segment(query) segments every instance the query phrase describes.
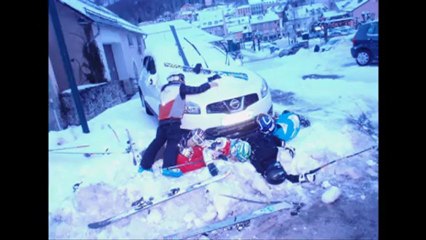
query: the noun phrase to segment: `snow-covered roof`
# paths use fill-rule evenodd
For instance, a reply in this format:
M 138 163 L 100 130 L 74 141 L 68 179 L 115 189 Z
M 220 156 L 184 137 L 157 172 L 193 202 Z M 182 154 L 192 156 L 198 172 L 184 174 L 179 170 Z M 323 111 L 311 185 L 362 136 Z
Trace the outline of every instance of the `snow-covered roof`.
M 228 27 L 228 33 L 233 33 L 242 32 L 246 31 L 247 33 L 247 28 L 245 29 L 244 27 L 248 27 L 245 25 L 234 25 L 236 26 L 232 26 Z
M 273 3 L 277 1 L 273 0 L 248 0 L 248 4 L 251 5 L 257 4 L 268 3 Z
M 121 18 L 116 14 L 104 7 L 97 5 L 92 2 L 85 0 L 60 0 L 60 1 L 89 18 L 96 22 L 116 27 L 125 29 L 129 31 L 136 32 L 141 34 L 145 34 L 138 27 L 132 24 Z
M 250 5 L 242 5 L 238 7 L 237 8 L 237 9 L 241 9 L 250 8 Z
M 343 16 L 347 14 L 347 12 L 343 12 L 331 11 L 325 11 L 327 12 L 323 12 L 323 17 L 325 18 L 329 18 L 334 17 Z
M 370 0 L 344 0 L 342 1 L 337 1 L 335 2 L 338 9 L 342 11 L 348 11 L 350 12 L 354 10 L 364 4 L 368 2 Z
M 243 16 L 239 17 L 235 17 L 229 18 L 226 19 L 226 23 L 228 27 L 233 26 L 241 26 L 239 25 L 246 26 L 248 23 L 249 25 L 249 17 L 247 16 Z
M 321 13 L 327 10 L 327 7 L 322 3 L 316 3 L 314 4 L 306 5 L 295 8 L 292 10 L 286 11 L 287 16 L 290 20 L 307 18 L 311 17 L 311 11 L 314 10 L 316 15 L 319 10 Z M 294 12 L 294 17 L 293 14 L 293 10 Z
M 277 4 L 279 5 L 272 6 L 271 10 L 275 12 L 276 13 L 280 13 L 284 11 L 285 7 L 285 5 L 283 4 Z
M 263 0 L 248 0 L 248 3 L 251 5 L 263 3 Z
M 251 24 L 254 24 L 268 22 L 275 21 L 279 20 L 279 18 L 277 14 L 273 12 L 268 12 L 264 15 L 252 15 L 251 22 Z
M 212 27 L 219 26 L 223 25 L 223 19 L 224 11 L 226 11 L 226 9 L 222 8 L 208 8 L 210 9 L 205 9 L 202 11 L 197 12 L 198 14 L 197 21 L 193 23 L 196 24 L 201 27 L 205 28 L 206 27 Z

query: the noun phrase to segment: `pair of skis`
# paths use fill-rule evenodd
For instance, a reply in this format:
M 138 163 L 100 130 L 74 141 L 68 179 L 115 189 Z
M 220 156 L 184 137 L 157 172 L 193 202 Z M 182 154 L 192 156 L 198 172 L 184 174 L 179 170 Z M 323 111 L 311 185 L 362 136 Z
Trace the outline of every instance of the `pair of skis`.
M 262 208 L 258 209 L 254 211 L 230 217 L 221 221 L 210 224 L 200 228 L 195 229 L 177 233 L 170 235 L 162 237 L 165 239 L 183 239 L 210 232 L 214 230 L 221 229 L 236 225 L 238 230 L 239 229 L 248 224 L 250 220 L 256 218 L 267 215 L 285 209 L 294 209 L 291 211 L 291 215 L 296 215 L 300 209 L 305 204 L 301 203 L 290 203 L 285 201 L 281 201 L 265 202 L 235 197 L 227 195 L 221 195 L 238 200 L 254 203 L 264 204 L 268 204 Z
M 128 210 L 122 213 L 110 218 L 101 221 L 88 224 L 88 228 L 95 229 L 101 228 L 125 218 L 156 205 L 167 201 L 174 198 L 185 194 L 208 185 L 212 183 L 223 179 L 230 175 L 230 172 L 226 172 L 225 174 L 215 176 L 188 186 L 182 189 L 180 188 L 175 188 L 171 189 L 162 197 L 157 199 L 153 198 L 149 198 L 146 202 L 142 198 L 132 203 L 132 207 Z
M 164 63 L 164 67 L 177 68 L 181 69 L 185 72 L 192 72 L 206 74 L 210 75 L 211 74 L 217 74 L 221 76 L 225 75 L 226 76 L 230 76 L 241 79 L 246 80 L 248 80 L 248 75 L 245 73 L 237 72 L 225 71 L 206 69 L 200 67 L 196 68 L 194 68 L 189 66 L 185 66 L 176 64 L 168 63 Z

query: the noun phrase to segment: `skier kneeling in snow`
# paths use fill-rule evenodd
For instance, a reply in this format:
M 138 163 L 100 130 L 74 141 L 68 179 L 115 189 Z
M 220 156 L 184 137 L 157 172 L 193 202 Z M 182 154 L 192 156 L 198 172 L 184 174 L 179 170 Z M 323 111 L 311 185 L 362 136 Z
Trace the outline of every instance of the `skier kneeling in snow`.
M 212 176 L 218 175 L 219 171 L 213 161 L 216 160 L 231 160 L 243 162 L 249 159 L 251 152 L 251 147 L 247 142 L 237 139 L 230 139 L 222 137 L 212 140 L 206 140 L 204 131 L 201 129 L 194 129 L 185 137 L 183 137 L 179 144 L 180 153 L 177 159 L 177 167 L 184 173 L 201 168 L 207 165 L 208 170 Z
M 294 138 L 297 134 L 300 128 L 297 115 L 287 112 L 286 113 L 287 118 L 283 117 L 281 118 L 281 123 L 277 124 L 269 114 L 260 114 L 256 119 L 259 129 L 256 133 L 249 136 L 247 140 L 250 143 L 253 150 L 253 155 L 251 159 L 251 163 L 260 174 L 265 178 L 268 183 L 276 185 L 276 184 L 280 184 L 286 180 L 286 179 L 293 183 L 302 182 L 311 182 L 315 180 L 315 175 L 311 174 L 307 174 L 293 175 L 287 174 L 279 161 L 277 161 L 278 147 L 284 147 L 284 150 L 288 151 L 291 157 L 293 158 L 295 154 L 295 149 L 290 147 L 286 147 L 286 142 Z
M 163 86 L 160 93 L 161 103 L 159 107 L 159 122 L 155 139 L 150 143 L 143 156 L 138 172 L 142 172 L 145 170 L 151 170 L 153 164 L 157 153 L 163 145 L 167 142 L 166 148 L 164 154 L 162 174 L 165 176 L 174 177 L 179 177 L 183 174 L 179 168 L 169 168 L 175 165 L 178 153 L 178 144 L 181 137 L 181 131 L 180 127 L 185 108 L 185 103 L 186 95 L 191 94 L 198 94 L 206 91 L 212 87 L 218 86 L 217 82 L 207 82 L 197 87 L 189 86 L 185 85 L 185 77 L 182 73 L 170 75 L 167 79 L 168 83 Z

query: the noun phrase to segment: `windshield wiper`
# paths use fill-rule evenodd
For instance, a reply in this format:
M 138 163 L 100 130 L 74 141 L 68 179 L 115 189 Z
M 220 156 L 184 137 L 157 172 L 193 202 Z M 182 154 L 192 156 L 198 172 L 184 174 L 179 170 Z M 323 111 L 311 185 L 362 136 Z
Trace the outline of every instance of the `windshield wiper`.
M 199 51 L 198 50 L 195 45 L 190 42 L 186 37 L 184 37 L 184 41 L 185 39 L 195 50 L 202 58 L 207 68 L 209 68 L 209 67 L 206 61 Z

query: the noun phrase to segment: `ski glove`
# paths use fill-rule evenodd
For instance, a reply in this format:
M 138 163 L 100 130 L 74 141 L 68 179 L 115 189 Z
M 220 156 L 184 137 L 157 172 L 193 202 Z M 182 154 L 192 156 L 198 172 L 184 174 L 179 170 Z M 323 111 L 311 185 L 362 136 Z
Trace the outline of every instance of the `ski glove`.
M 312 183 L 315 182 L 316 178 L 316 175 L 312 173 L 313 174 L 305 173 L 304 173 L 299 175 L 299 183 L 303 183 L 310 182 Z
M 193 69 L 193 72 L 197 74 L 199 74 L 201 71 L 201 67 L 203 66 L 199 63 L 197 63 Z
M 217 74 L 214 75 L 208 78 L 208 82 L 214 81 L 214 80 L 222 78 L 221 77 L 221 76 Z

